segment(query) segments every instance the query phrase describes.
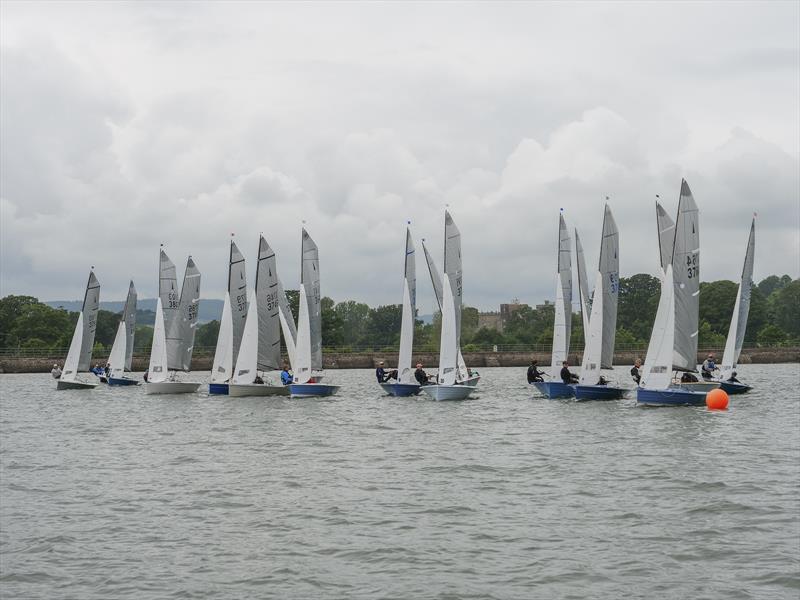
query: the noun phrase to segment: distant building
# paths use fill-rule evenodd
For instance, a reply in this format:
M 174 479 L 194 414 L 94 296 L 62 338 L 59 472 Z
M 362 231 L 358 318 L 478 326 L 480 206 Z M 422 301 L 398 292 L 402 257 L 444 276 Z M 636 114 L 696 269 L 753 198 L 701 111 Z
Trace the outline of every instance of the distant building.
M 550 307 L 554 307 L 553 303 L 548 300 L 545 300 L 543 304 L 536 305 L 534 309 L 539 310 L 545 309 Z
M 500 332 L 504 330 L 505 325 L 511 317 L 515 311 L 528 306 L 527 304 L 521 303 L 516 298 L 510 303 L 505 303 L 500 305 L 500 311 L 481 312 L 478 316 L 478 329 L 482 328 L 493 329 Z

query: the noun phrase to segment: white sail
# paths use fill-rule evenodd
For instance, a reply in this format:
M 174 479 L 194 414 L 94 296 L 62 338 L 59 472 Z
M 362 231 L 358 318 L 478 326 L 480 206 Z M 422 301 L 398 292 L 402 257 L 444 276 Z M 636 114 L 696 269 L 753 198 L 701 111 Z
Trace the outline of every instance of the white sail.
M 62 373 L 60 379 L 66 381 L 75 381 L 78 371 L 84 328 L 83 323 L 83 313 L 80 311 L 76 324 Z
M 258 350 L 259 343 L 258 304 L 257 294 L 254 289 L 251 296 L 247 318 L 241 342 L 241 346 L 232 382 L 235 384 L 249 384 L 253 383 L 257 374 Z
M 656 202 L 657 223 L 660 257 L 661 277 L 663 278 L 667 265 L 671 263 L 672 259 L 675 234 L 675 223 L 660 203 Z
M 167 363 L 171 369 L 182 369 L 180 338 L 180 291 L 178 290 L 176 268 L 174 264 L 162 249 L 160 253 L 159 270 L 159 297 L 161 301 L 167 349 Z
M 576 263 L 577 263 L 578 281 L 579 304 L 581 309 L 582 323 L 584 334 L 585 341 L 589 328 L 590 312 L 591 310 L 587 274 L 584 253 L 577 229 L 575 229 Z
M 743 344 L 749 312 L 751 294 L 754 257 L 755 234 L 754 233 L 755 219 L 752 220 L 742 273 L 738 289 L 728 334 L 722 360 L 721 376 L 724 381 L 730 378 L 733 372 L 737 367 L 738 360 Z
M 257 368 L 263 371 L 280 369 L 281 364 L 280 340 L 281 328 L 279 317 L 280 309 L 280 296 L 281 290 L 276 271 L 276 260 L 274 252 L 262 236 L 259 241 L 258 261 L 255 287 L 258 306 Z
M 672 261 L 674 282 L 675 328 L 673 363 L 674 370 L 683 371 L 696 371 L 697 365 L 698 334 L 699 326 L 699 230 L 698 209 L 686 180 L 682 181 L 675 231 L 675 238 Z
M 600 362 L 602 369 L 612 369 L 613 363 L 618 309 L 619 287 L 619 232 L 614 218 L 610 208 L 606 204 L 604 214 L 602 241 L 598 269 L 598 274 L 602 276 L 602 294 L 595 288 L 595 297 L 602 296 L 602 347 Z
M 402 316 L 399 353 L 398 358 L 398 382 L 403 383 L 414 383 L 415 379 L 412 367 L 412 360 L 414 325 L 416 314 L 416 285 L 415 252 L 413 240 L 408 227 L 407 230 L 405 253 L 405 261 L 403 291 Z
M 225 383 L 231 378 L 233 370 L 233 356 L 234 352 L 233 343 L 233 323 L 230 293 L 226 291 L 223 307 L 211 375 L 211 383 Z
M 168 354 L 166 336 L 164 312 L 161 297 L 159 297 L 157 303 L 153 336 L 148 372 L 148 377 L 147 381 L 154 383 L 163 382 L 167 380 L 168 365 Z
M 551 371 L 551 375 L 554 380 L 560 380 L 560 372 L 563 361 L 567 360 L 571 331 L 571 316 L 572 288 L 570 236 L 563 215 L 559 216 L 559 236 L 558 269 L 556 277 L 556 293 L 554 326 Z
M 456 384 L 458 347 L 457 339 L 455 307 L 455 300 L 451 290 L 449 278 L 445 278 L 443 284 L 443 297 L 442 322 L 440 342 L 439 367 L 437 382 L 442 385 L 451 385 Z
M 672 264 L 667 264 L 665 275 L 661 283 L 661 293 L 654 324 L 652 330 L 640 385 L 645 388 L 652 389 L 667 389 L 671 383 L 672 375 L 672 360 L 675 331 L 675 301 Z
M 232 362 L 236 363 L 248 311 L 248 304 L 245 263 L 245 259 L 232 239 L 230 245 L 228 281 L 228 293 L 230 297 L 232 326 L 232 343 L 233 349 Z
M 278 292 L 279 320 L 284 341 L 286 346 L 290 364 L 294 364 L 295 360 L 295 349 L 297 337 L 297 331 L 293 314 L 289 305 L 282 282 L 278 277 Z
M 463 300 L 462 273 L 461 242 L 460 232 L 448 211 L 445 211 L 445 233 L 444 256 L 444 274 L 450 283 L 450 287 L 453 297 L 457 347 L 460 347 L 461 321 L 462 304 Z
M 137 304 L 137 293 L 132 280 L 130 283 L 122 318 L 125 324 L 125 347 L 124 370 L 128 371 L 132 371 L 132 359 L 134 347 L 135 328 Z
M 602 288 L 602 274 L 598 272 L 595 281 L 595 295 L 592 305 L 590 318 L 583 321 L 588 321 L 588 327 L 585 331 L 585 344 L 579 381 L 580 385 L 596 385 L 599 380 L 601 365 L 601 356 L 603 344 L 603 311 L 604 297 L 600 292 Z M 586 309 L 582 305 L 582 311 Z
M 319 255 L 317 245 L 304 228 L 302 234 L 302 254 L 301 277 L 301 287 L 305 289 L 305 296 L 308 309 L 311 368 L 315 370 L 322 369 L 321 305 L 320 279 L 319 268 Z M 299 361 L 303 358 L 298 356 Z
M 99 308 L 99 301 L 100 285 L 92 270 L 89 276 L 82 309 L 83 321 L 82 319 L 83 330 L 81 344 L 80 358 L 78 365 L 78 371 L 88 371 L 91 365 L 91 359 L 94 343 L 97 324 L 97 315 Z
M 441 313 L 443 300 L 442 298 L 443 292 L 442 283 L 442 279 L 433 259 L 428 250 L 423 239 L 422 244 L 424 254 L 428 268 L 438 307 Z M 458 354 L 458 373 L 468 374 L 469 372 L 459 347 Z
M 297 333 L 297 341 L 295 349 L 295 360 L 292 364 L 295 383 L 306 383 L 310 380 L 312 367 L 311 360 L 311 332 L 308 305 L 305 288 L 302 284 L 299 291 L 299 309 Z
M 110 376 L 114 378 L 119 378 L 123 377 L 125 369 L 126 333 L 126 325 L 124 321 L 120 321 L 117 330 L 108 359 L 108 363 L 110 371 Z
M 201 275 L 190 255 L 188 259 L 181 292 L 180 303 L 180 318 L 177 322 L 179 326 L 179 341 L 180 361 L 179 365 L 174 367 L 177 370 L 190 371 L 195 334 L 195 330 L 197 325 Z M 170 365 L 171 370 L 174 365 Z

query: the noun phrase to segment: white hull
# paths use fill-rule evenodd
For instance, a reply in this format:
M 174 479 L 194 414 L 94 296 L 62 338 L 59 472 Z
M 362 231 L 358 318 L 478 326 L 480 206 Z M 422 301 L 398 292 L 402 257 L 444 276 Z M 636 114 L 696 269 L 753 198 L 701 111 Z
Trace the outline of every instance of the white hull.
M 197 391 L 201 384 L 192 382 L 170 381 L 165 381 L 163 382 L 149 382 L 144 384 L 144 388 L 145 394 L 176 394 L 193 393 Z
M 285 386 L 277 386 L 265 384 L 229 384 L 228 389 L 228 395 L 234 397 L 261 396 L 289 396 L 289 388 Z
M 434 400 L 440 401 L 445 400 L 464 400 L 470 395 L 475 388 L 469 385 L 457 385 L 430 385 L 422 386 L 422 390 L 430 397 Z
M 460 385 L 472 387 L 476 387 L 480 379 L 480 375 L 475 375 L 465 380 L 457 383 Z

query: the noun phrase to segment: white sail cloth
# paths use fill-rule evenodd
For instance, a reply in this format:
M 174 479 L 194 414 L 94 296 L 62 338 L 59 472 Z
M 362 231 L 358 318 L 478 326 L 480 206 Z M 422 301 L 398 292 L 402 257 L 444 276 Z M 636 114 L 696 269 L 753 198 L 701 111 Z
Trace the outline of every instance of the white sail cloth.
M 721 378 L 725 380 L 729 379 L 736 368 L 743 344 L 749 312 L 751 295 L 754 258 L 755 235 L 754 228 L 756 219 L 752 220 L 741 278 L 739 284 L 728 334 L 722 360 L 721 373 Z

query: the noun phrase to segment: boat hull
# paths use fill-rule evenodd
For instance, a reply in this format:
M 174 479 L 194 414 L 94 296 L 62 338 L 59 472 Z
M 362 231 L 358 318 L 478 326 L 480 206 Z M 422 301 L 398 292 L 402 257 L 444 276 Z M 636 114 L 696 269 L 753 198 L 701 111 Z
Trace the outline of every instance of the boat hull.
M 325 397 L 335 395 L 341 387 L 339 386 L 322 384 L 318 383 L 294 383 L 287 386 L 291 397 Z
M 472 387 L 476 387 L 480 379 L 480 375 L 475 375 L 471 377 L 464 381 L 459 382 L 458 385 L 462 385 Z
M 704 406 L 706 401 L 706 392 L 684 390 L 670 387 L 666 389 L 657 389 L 637 388 L 636 393 L 637 403 L 647 405 L 681 405 Z
M 670 385 L 670 388 L 675 389 L 679 389 L 687 391 L 704 392 L 704 393 L 720 387 L 720 383 L 712 381 L 697 381 L 699 382 L 674 383 Z
M 725 381 L 720 383 L 719 387 L 729 395 L 746 393 L 750 391 L 752 387 L 742 383 L 738 382 L 731 382 Z
M 145 383 L 144 388 L 146 394 L 174 394 L 195 393 L 199 388 L 201 384 L 193 382 L 167 381 L 162 382 L 149 382 Z
M 124 377 L 117 378 L 113 377 L 109 377 L 107 381 L 109 386 L 133 386 L 138 385 L 141 383 L 136 380 Z
M 532 385 L 544 396 L 549 399 L 553 399 L 572 398 L 574 395 L 574 386 L 566 384 L 562 382 L 534 382 Z
M 422 386 L 418 384 L 390 383 L 381 383 L 380 386 L 388 395 L 399 397 L 405 397 L 414 396 L 419 394 Z
M 209 395 L 229 395 L 229 383 L 209 383 Z
M 290 392 L 288 386 L 277 386 L 265 384 L 229 384 L 228 395 L 232 397 L 263 396 L 288 396 Z
M 65 380 L 59 379 L 57 382 L 57 390 L 62 390 L 81 389 L 85 390 L 90 389 L 94 389 L 99 384 L 95 383 L 91 383 L 74 380 Z
M 436 401 L 459 400 L 465 400 L 475 390 L 474 386 L 458 384 L 454 385 L 443 385 L 435 384 L 431 385 L 421 386 L 426 395 Z
M 615 400 L 623 398 L 627 391 L 626 389 L 605 385 L 579 385 L 574 386 L 574 395 L 577 400 Z

